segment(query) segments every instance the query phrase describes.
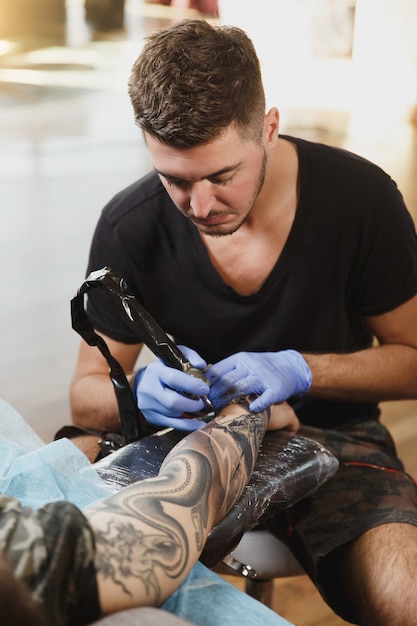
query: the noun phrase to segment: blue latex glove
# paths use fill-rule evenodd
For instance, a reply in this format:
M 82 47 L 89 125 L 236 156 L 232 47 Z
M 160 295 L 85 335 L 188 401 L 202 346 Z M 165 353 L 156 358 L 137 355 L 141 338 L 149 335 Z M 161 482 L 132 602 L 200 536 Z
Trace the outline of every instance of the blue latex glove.
M 273 404 L 282 402 L 295 395 L 307 393 L 311 385 L 311 371 L 301 354 L 293 350 L 285 350 L 272 353 L 239 352 L 220 361 L 209 368 L 206 375 L 211 384 L 208 396 L 215 407 L 219 410 L 235 398 L 241 395 L 246 396 L 258 396 L 249 405 L 249 409 L 254 412 L 263 410 Z
M 181 417 L 185 413 L 193 413 L 203 409 L 204 403 L 200 396 L 208 394 L 209 386 L 202 380 L 196 377 L 165 365 L 158 359 L 137 372 L 134 379 L 133 388 L 138 406 L 147 420 L 155 425 L 163 427 L 171 427 L 179 430 L 188 431 L 196 430 L 205 425 L 205 421 Z M 195 351 L 183 346 L 178 346 L 194 368 L 202 369 L 206 368 L 206 363 Z M 186 397 L 183 393 L 195 395 L 198 399 Z

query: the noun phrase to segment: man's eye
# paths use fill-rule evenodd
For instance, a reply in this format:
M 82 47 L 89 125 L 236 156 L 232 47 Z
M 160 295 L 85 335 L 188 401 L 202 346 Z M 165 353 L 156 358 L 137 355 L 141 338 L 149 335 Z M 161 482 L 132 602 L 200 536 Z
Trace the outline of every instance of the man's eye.
M 218 179 L 216 178 L 210 179 L 210 183 L 211 182 L 216 185 L 223 186 L 230 184 L 233 180 L 234 177 L 232 176 L 226 179 Z
M 173 188 L 184 189 L 188 188 L 190 183 L 186 181 L 179 179 L 171 179 L 165 178 L 166 183 L 168 187 Z M 232 176 L 226 179 L 212 178 L 207 179 L 213 184 L 219 186 L 225 186 L 229 184 L 233 181 L 234 177 Z
M 165 179 L 168 186 L 168 187 L 172 187 L 183 188 L 188 184 L 184 181 L 172 179 Z

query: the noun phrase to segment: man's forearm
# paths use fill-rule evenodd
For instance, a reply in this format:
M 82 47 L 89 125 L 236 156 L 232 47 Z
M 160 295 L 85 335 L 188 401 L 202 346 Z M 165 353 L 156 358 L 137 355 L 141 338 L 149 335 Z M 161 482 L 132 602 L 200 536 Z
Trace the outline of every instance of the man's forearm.
M 323 398 L 359 402 L 376 402 L 390 400 L 417 399 L 417 349 L 407 346 L 390 344 L 370 348 L 366 350 L 345 354 L 303 354 L 304 357 L 312 372 L 312 384 L 308 395 Z
M 72 418 L 74 424 L 80 427 L 105 432 L 120 432 L 120 415 L 113 383 L 108 375 L 94 374 L 77 380 L 72 383 L 70 391 L 70 398 Z
M 168 454 L 161 467 L 161 472 L 165 472 L 176 458 L 193 450 L 203 454 L 205 459 L 209 461 L 212 475 L 211 500 L 211 511 L 214 517 L 214 522 L 210 523 L 210 527 L 218 523 L 228 512 L 239 498 L 251 475 L 263 437 L 267 428 L 270 414 L 269 410 L 254 414 L 249 412 L 246 406 L 234 404 L 225 408 L 217 418 L 209 423 L 203 428 L 192 433 L 179 442 L 172 451 Z
M 135 606 L 160 604 L 179 586 L 198 559 L 210 530 L 230 509 L 240 496 L 250 476 L 268 421 L 267 413 L 251 415 L 237 405 L 226 409 L 224 414 L 203 428 L 188 435 L 169 453 L 162 466 L 158 477 L 131 485 L 105 501 L 85 511 L 95 532 L 97 549 L 96 567 L 102 607 L 105 613 Z

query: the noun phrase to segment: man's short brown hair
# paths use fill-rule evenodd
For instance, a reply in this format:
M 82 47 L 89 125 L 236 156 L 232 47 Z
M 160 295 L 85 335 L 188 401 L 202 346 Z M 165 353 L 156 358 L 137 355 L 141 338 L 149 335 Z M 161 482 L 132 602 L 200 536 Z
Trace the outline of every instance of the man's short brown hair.
M 213 26 L 201 18 L 178 22 L 149 36 L 139 57 L 133 66 L 129 82 L 129 93 L 134 110 L 136 123 L 144 131 L 165 144 L 184 149 L 208 143 L 218 138 L 230 125 L 234 125 L 243 138 L 260 142 L 265 112 L 265 98 L 259 61 L 252 42 L 243 30 L 230 26 Z

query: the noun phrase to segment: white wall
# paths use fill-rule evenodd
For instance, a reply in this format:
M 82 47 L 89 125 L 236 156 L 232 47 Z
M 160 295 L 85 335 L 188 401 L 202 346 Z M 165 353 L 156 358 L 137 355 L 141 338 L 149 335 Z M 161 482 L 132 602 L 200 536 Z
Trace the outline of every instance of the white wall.
M 238 0 L 219 0 L 220 19 L 222 23 L 234 24 L 244 29 L 252 39 L 257 49 L 262 65 L 268 104 L 277 106 L 283 113 L 292 108 L 343 111 L 350 115 L 350 132 L 375 134 L 406 120 L 417 101 L 417 0 L 356 0 L 356 12 L 353 41 L 353 53 L 351 57 L 313 55 L 311 48 L 311 21 L 317 8 L 324 5 L 324 0 L 258 0 L 254 2 Z M 339 0 L 340 11 L 346 10 L 349 0 Z M 333 12 L 337 1 L 333 0 L 332 8 Z M 340 20 L 340 14 L 335 17 Z

